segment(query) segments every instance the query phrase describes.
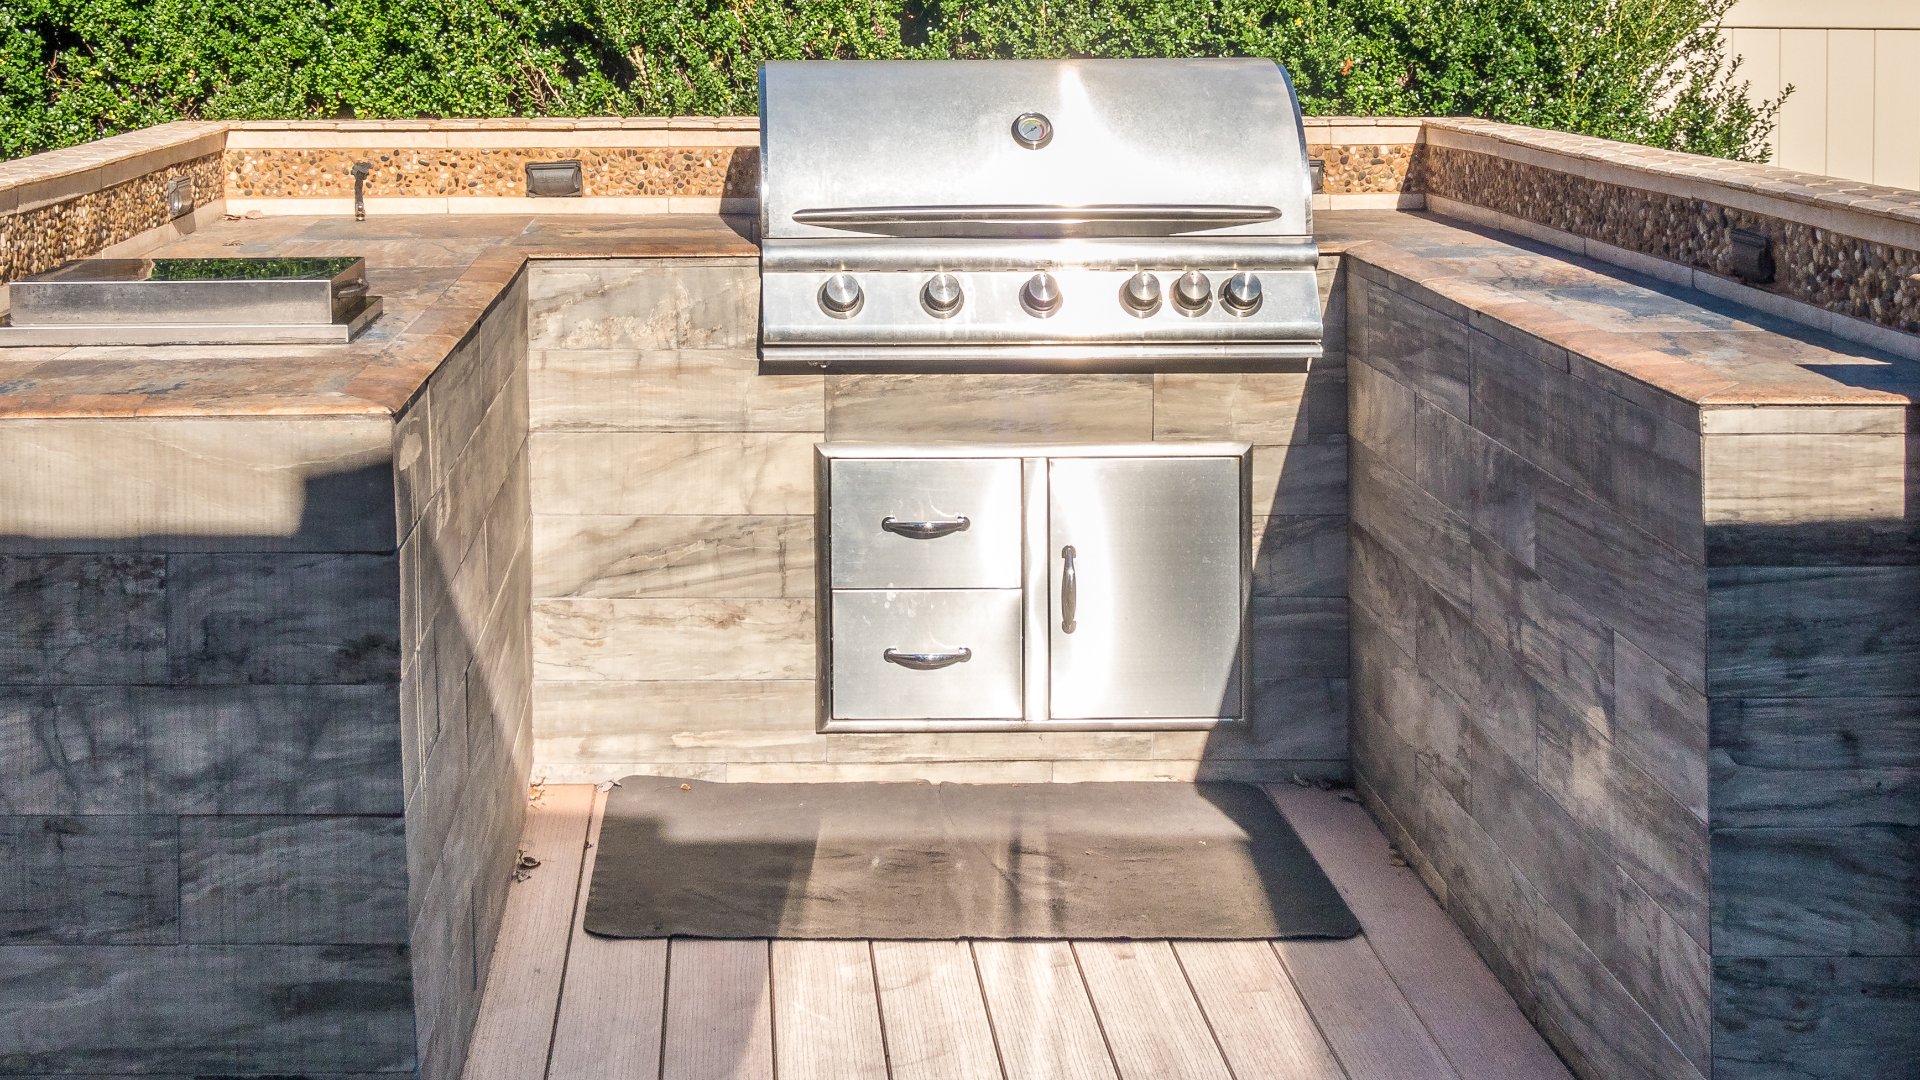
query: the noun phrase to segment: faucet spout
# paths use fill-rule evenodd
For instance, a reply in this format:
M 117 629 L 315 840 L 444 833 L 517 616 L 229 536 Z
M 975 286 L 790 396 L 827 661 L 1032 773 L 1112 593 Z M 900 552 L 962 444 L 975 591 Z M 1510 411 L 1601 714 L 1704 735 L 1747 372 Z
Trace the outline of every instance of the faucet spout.
M 350 173 L 354 181 L 354 212 L 356 221 L 364 221 L 366 216 L 365 210 L 364 193 L 365 182 L 371 171 L 371 166 L 369 162 L 362 161 L 354 164 L 350 169 Z

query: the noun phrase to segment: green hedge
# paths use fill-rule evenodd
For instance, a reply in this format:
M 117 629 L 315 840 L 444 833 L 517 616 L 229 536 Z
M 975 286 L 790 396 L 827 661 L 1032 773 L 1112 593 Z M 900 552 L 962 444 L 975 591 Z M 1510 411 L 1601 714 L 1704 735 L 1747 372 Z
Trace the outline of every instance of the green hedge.
M 1474 115 L 1733 157 L 1762 159 L 1777 102 L 1751 103 L 1717 47 L 1713 28 L 1731 0 L 926 0 L 915 2 L 752 0 L 0 0 L 0 157 L 18 156 L 172 119 L 753 113 L 756 63 L 772 58 L 857 58 L 1258 55 L 1287 63 L 1312 114 Z

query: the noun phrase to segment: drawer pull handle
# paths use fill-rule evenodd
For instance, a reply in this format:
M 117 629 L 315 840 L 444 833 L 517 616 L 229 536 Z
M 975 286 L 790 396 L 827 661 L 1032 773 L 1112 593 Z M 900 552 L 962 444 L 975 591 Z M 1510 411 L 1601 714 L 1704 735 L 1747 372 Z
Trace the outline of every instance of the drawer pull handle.
M 971 521 L 965 516 L 941 520 L 905 521 L 889 516 L 882 519 L 881 528 L 885 531 L 911 539 L 933 539 L 967 530 Z
M 903 652 L 889 647 L 883 653 L 883 660 L 913 670 L 935 670 L 970 661 L 972 653 L 970 648 L 962 648 L 956 651 L 935 653 Z
M 1071 544 L 1062 548 L 1061 554 L 1063 561 L 1061 581 L 1061 629 L 1063 633 L 1072 634 L 1077 627 L 1077 587 L 1076 550 Z

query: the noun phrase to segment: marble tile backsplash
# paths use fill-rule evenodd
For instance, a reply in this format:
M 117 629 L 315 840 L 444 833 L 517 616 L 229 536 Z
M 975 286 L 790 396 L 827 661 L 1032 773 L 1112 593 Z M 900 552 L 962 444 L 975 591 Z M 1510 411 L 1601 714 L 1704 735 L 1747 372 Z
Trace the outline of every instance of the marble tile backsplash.
M 1767 289 L 1783 296 L 1908 333 L 1920 333 L 1920 251 L 1868 240 L 1802 222 L 1702 200 L 1624 186 L 1520 160 L 1450 147 L 1425 146 L 1421 172 L 1426 193 L 1504 213 L 1612 246 L 1732 277 L 1732 230 L 1756 231 L 1772 239 L 1777 278 Z

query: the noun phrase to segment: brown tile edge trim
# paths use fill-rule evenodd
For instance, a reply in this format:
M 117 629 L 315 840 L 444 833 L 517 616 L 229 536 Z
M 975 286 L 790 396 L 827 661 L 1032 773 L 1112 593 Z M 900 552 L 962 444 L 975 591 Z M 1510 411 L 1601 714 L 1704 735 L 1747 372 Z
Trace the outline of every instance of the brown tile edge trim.
M 575 139 L 603 148 L 757 147 L 757 117 L 674 117 L 499 118 L 454 120 L 386 120 L 178 121 L 0 163 L 0 214 L 66 200 L 99 190 L 181 161 L 231 149 L 277 150 L 351 148 L 395 150 L 429 148 L 493 150 L 567 145 Z M 1422 138 L 1424 117 L 1304 117 L 1303 130 L 1310 144 L 1404 155 Z
M 0 163 L 0 215 L 19 212 L 97 192 L 182 162 L 223 152 L 228 124 L 217 122 L 180 121 Z
M 1568 319 L 1547 306 L 1515 297 L 1474 280 L 1457 276 L 1446 267 L 1400 249 L 1388 241 L 1370 239 L 1346 248 L 1351 273 L 1433 309 L 1455 320 L 1690 429 L 1699 430 L 1701 409 L 1720 406 L 1793 405 L 1912 407 L 1915 403 L 1905 395 L 1862 388 L 1838 387 L 1832 396 L 1814 400 L 1803 393 L 1771 393 L 1748 386 L 1680 358 L 1639 347 L 1615 334 Z
M 1538 222 L 1433 194 L 1425 196 L 1426 210 L 1439 217 L 1506 232 L 1675 285 L 1696 290 L 1832 335 L 1843 340 L 1920 362 L 1920 336 L 1822 307 L 1777 292 L 1748 285 L 1727 276 L 1543 225 Z
M 191 177 L 196 214 L 224 200 L 222 156 L 217 150 L 197 157 L 175 161 L 84 194 L 0 216 L 0 284 L 61 265 L 69 259 L 97 254 L 151 234 L 156 241 L 169 238 L 167 230 L 179 228 L 179 220 L 169 217 L 165 185 L 178 177 Z
M 535 261 L 584 260 L 709 260 L 746 264 L 758 257 L 753 250 L 729 245 L 680 244 L 647 251 L 643 243 L 628 251 L 590 250 L 559 245 L 548 249 L 499 247 L 484 251 L 463 269 L 440 298 L 349 378 L 339 391 L 355 400 L 303 405 L 296 399 L 271 409 L 224 410 L 218 403 L 190 402 L 158 410 L 141 398 L 108 402 L 89 398 L 77 409 L 73 397 L 44 399 L 28 406 L 13 405 L 0 397 L 0 424 L 13 420 L 85 419 L 261 419 L 398 418 L 417 398 L 439 366 L 472 337 L 484 319 Z M 27 360 L 0 371 L 16 380 L 31 381 L 44 361 Z
M 1593 137 L 1468 118 L 1430 118 L 1425 121 L 1424 141 L 1433 146 L 1501 153 L 1505 157 L 1547 165 L 1595 179 L 1611 180 L 1647 190 L 1710 201 L 1879 239 L 1864 226 L 1844 227 L 1845 218 L 1884 222 L 1903 230 L 1904 238 L 1887 237 L 1885 242 L 1920 248 L 1920 192 L 1765 165 L 1695 155 Z M 1796 204 L 1840 217 L 1817 220 L 1800 216 L 1779 203 Z

